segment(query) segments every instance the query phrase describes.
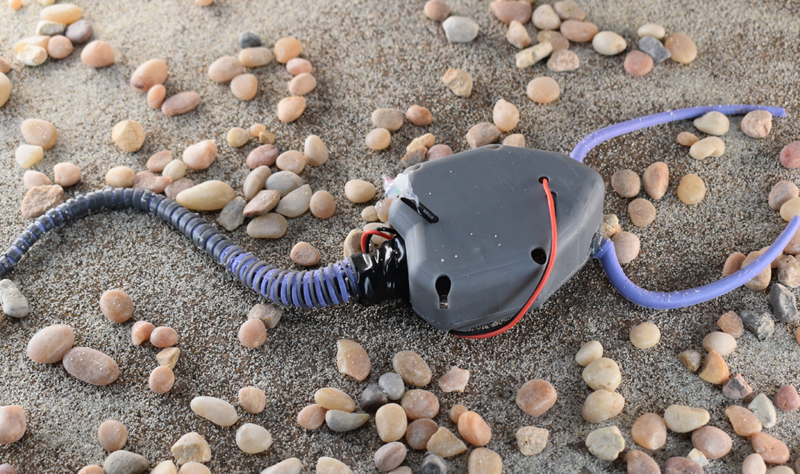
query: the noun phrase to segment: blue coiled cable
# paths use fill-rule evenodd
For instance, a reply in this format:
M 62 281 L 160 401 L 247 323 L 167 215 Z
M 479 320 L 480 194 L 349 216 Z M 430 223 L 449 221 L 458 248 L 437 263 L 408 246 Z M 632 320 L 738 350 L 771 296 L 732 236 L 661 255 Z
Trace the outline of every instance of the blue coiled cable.
M 107 188 L 84 195 L 79 194 L 65 202 L 49 210 L 35 220 L 0 258 L 0 278 L 5 277 L 24 255 L 46 232 L 87 215 L 91 212 L 107 209 L 133 209 L 145 211 L 170 223 L 193 241 L 195 245 L 204 250 L 247 286 L 273 302 L 278 304 L 303 308 L 323 307 L 348 302 L 357 292 L 355 284 L 356 279 L 351 260 L 345 259 L 321 269 L 297 272 L 275 268 L 260 260 L 229 240 L 199 215 L 190 211 L 173 200 L 144 189 Z

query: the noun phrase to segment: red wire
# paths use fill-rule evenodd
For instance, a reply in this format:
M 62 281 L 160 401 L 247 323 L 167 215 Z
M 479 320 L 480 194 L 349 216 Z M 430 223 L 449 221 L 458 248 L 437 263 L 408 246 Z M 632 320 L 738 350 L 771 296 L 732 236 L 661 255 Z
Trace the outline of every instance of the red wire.
M 362 253 L 367 253 L 368 250 L 367 245 L 367 240 L 370 235 L 377 235 L 384 238 L 388 240 L 392 239 L 393 237 L 383 232 L 375 230 L 368 230 L 363 232 L 361 240 Z
M 546 195 L 549 209 L 552 237 L 551 254 L 543 276 L 534 292 L 519 312 L 510 323 L 503 326 L 493 331 L 476 335 L 472 335 L 456 336 L 469 339 L 483 339 L 499 335 L 515 326 L 522 318 L 541 292 L 545 285 L 549 277 L 556 257 L 557 247 L 557 228 L 555 207 L 552 195 L 550 191 L 547 178 L 543 178 L 542 182 Z

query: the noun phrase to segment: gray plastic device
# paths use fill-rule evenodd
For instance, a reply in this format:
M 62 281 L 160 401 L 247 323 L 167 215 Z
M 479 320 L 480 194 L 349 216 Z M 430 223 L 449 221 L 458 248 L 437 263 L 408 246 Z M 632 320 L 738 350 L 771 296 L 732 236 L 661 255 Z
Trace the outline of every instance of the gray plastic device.
M 405 242 L 408 269 L 409 299 L 414 311 L 432 326 L 444 331 L 468 329 L 513 317 L 528 300 L 542 277 L 551 248 L 551 231 L 548 204 L 540 178 L 547 177 L 555 202 L 558 234 L 557 255 L 549 279 L 531 308 L 538 308 L 589 260 L 592 239 L 601 226 L 605 183 L 597 172 L 563 154 L 508 146 L 490 145 L 413 166 L 405 170 L 414 194 L 422 205 L 438 217 L 438 222 L 432 223 L 411 207 L 396 199 L 391 204 L 388 220 Z

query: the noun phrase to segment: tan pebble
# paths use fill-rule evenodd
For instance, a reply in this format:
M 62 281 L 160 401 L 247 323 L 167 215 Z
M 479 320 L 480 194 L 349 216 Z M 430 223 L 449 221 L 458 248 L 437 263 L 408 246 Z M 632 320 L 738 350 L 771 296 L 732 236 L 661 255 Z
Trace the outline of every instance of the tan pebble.
M 389 403 L 379 408 L 375 415 L 375 421 L 378 434 L 381 440 L 385 442 L 392 442 L 400 440 L 405 435 L 408 425 L 406 413 L 404 409 L 399 405 L 395 403 Z
M 115 53 L 113 48 L 108 43 L 98 40 L 94 40 L 84 47 L 81 53 L 81 59 L 88 67 L 99 68 L 109 66 L 115 62 Z
M 209 468 L 202 464 L 197 462 L 189 462 L 181 466 L 181 467 L 177 474 L 212 474 Z M 199 1 L 208 1 L 206 0 L 196 0 Z
M 767 266 L 764 270 L 751 280 L 744 284 L 746 287 L 752 290 L 759 291 L 766 289 L 768 287 L 771 280 L 771 274 L 772 274 L 770 266 Z M 763 253 L 757 250 L 756 252 L 750 252 L 742 263 L 742 268 L 744 268 Z
M 586 42 L 591 41 L 598 32 L 597 26 L 592 23 L 588 22 L 573 20 L 568 20 L 561 23 L 560 30 L 561 34 L 570 41 L 577 42 Z
M 10 406 L 0 406 L 0 445 L 6 445 L 14 443 L 24 436 L 27 424 L 26 417 L 23 407 L 15 404 Z
M 687 433 L 695 430 L 707 424 L 710 419 L 710 414 L 704 409 L 672 404 L 665 411 L 663 418 L 666 425 L 671 431 L 678 433 Z
M 62 35 L 56 35 L 51 38 L 46 49 L 49 56 L 54 59 L 63 59 L 70 55 L 73 51 L 73 44 L 69 39 Z
M 503 132 L 506 132 L 514 129 L 519 121 L 519 112 L 516 106 L 502 99 L 495 103 L 493 114 L 493 120 L 498 129 Z
M 469 97 L 471 94 L 473 86 L 473 79 L 469 73 L 460 69 L 451 69 L 453 68 L 447 70 L 441 81 L 456 95 L 462 97 Z
M 531 426 L 526 426 L 519 429 L 516 434 L 517 445 L 520 453 L 526 456 L 530 456 L 540 454 L 544 449 L 546 447 L 549 436 L 549 432 L 548 430 Z
M 291 123 L 301 116 L 306 107 L 306 100 L 302 97 L 289 97 L 281 100 L 278 105 L 278 112 L 277 114 L 280 121 L 287 123 Z
M 149 386 L 152 391 L 158 394 L 168 393 L 174 385 L 175 377 L 173 370 L 167 366 L 159 366 L 152 371 L 149 380 Z
M 727 364 L 719 353 L 712 349 L 709 351 L 704 360 L 703 366 L 699 374 L 700 378 L 708 382 L 715 384 L 723 384 L 729 379 L 729 369 Z
M 413 124 L 417 126 L 426 126 L 432 123 L 433 118 L 431 112 L 426 108 L 415 104 L 410 107 L 407 111 L 405 115 L 406 119 Z
M 581 366 L 587 366 L 593 362 L 601 358 L 603 354 L 603 347 L 601 343 L 597 341 L 591 341 L 586 343 L 580 348 L 575 357 L 576 362 Z
M 723 268 L 723 277 L 728 276 L 740 270 L 742 263 L 746 258 L 744 254 L 737 252 L 735 252 L 727 258 Z
M 794 256 L 790 255 L 787 255 L 780 258 L 778 264 L 778 282 L 790 288 L 796 288 L 800 286 L 800 264 Z
M 746 457 L 742 464 L 742 474 L 767 474 L 767 468 L 763 458 L 759 454 L 753 453 Z
M 457 425 L 459 419 L 462 414 L 468 411 L 467 408 L 460 404 L 456 404 L 449 410 L 448 415 L 450 419 L 453 423 Z
M 259 138 L 260 134 L 266 132 L 266 127 L 262 124 L 258 123 L 254 123 L 256 124 L 251 125 L 249 129 L 250 134 L 254 137 Z
M 601 232 L 604 237 L 610 239 L 615 235 L 621 231 L 618 218 L 615 214 L 605 214 L 603 217 L 603 223 L 601 227 Z
M 274 46 L 274 55 L 277 61 L 284 64 L 297 57 L 302 53 L 302 43 L 294 37 L 284 37 L 277 41 Z
M 167 78 L 168 68 L 166 62 L 160 59 L 152 59 L 144 63 L 137 68 L 132 75 L 130 81 L 130 85 L 135 89 L 143 91 L 149 91 L 153 86 L 163 84 Z
M 532 66 L 546 57 L 550 55 L 553 51 L 552 45 L 548 42 L 542 42 L 521 51 L 515 54 L 515 65 L 520 69 Z
M 81 178 L 81 169 L 72 163 L 59 163 L 54 166 L 54 179 L 55 183 L 63 187 L 68 187 L 77 183 Z
M 701 178 L 694 174 L 688 174 L 682 178 L 677 190 L 678 197 L 683 202 L 690 205 L 699 203 L 704 197 L 706 192 L 706 188 L 705 184 Z
M 521 134 L 513 134 L 503 138 L 502 145 L 506 146 L 510 146 L 522 148 L 525 148 L 525 137 Z M 428 160 L 434 159 L 440 156 L 433 158 L 430 150 L 428 156 Z
M 669 171 L 667 165 L 663 162 L 655 162 L 648 167 L 644 173 L 642 180 L 645 190 L 650 197 L 655 200 L 658 200 L 662 198 L 666 192 L 669 182 Z
M 616 362 L 608 358 L 600 358 L 587 365 L 582 374 L 583 380 L 594 390 L 598 390 L 603 389 L 613 391 L 618 387 L 621 382 L 621 373 L 619 367 Z
M 499 138 L 501 133 L 497 126 L 488 122 L 481 122 L 472 127 L 465 136 L 465 138 L 470 147 L 474 149 L 480 147 L 496 142 Z
M 328 457 L 319 457 L 316 467 L 316 474 L 353 474 L 351 469 L 347 465 L 336 459 Z
M 619 263 L 622 264 L 628 263 L 632 261 L 638 256 L 640 249 L 640 241 L 637 235 L 627 232 L 618 232 L 610 238 L 615 245 L 615 250 Z
M 553 53 L 564 50 L 568 50 L 570 44 L 568 40 L 560 33 L 556 31 L 544 30 L 537 33 L 537 39 L 540 43 L 547 42 L 551 44 Z
M 472 451 L 470 454 L 468 462 L 468 474 L 501 474 L 503 465 L 502 459 L 498 453 L 486 448 L 479 448 Z
M 289 92 L 294 96 L 301 96 L 310 93 L 315 89 L 317 82 L 313 75 L 309 73 L 301 73 L 292 79 L 289 84 Z
M 780 210 L 783 204 L 792 199 L 800 196 L 800 190 L 794 183 L 783 180 L 775 184 L 771 190 L 768 197 L 769 207 L 773 210 Z
M 250 68 L 255 68 L 264 66 L 269 64 L 274 58 L 272 51 L 265 47 L 253 47 L 251 48 L 246 48 L 241 50 L 239 54 L 238 59 L 243 66 Z
M 11 69 L 11 64 L 4 58 L 0 57 L 0 73 L 5 74 L 7 74 Z M 3 104 L 1 103 L 0 103 L 1 106 Z
M 259 319 L 252 319 L 242 324 L 238 332 L 238 337 L 242 345 L 248 348 L 255 348 L 259 347 L 265 343 L 267 335 L 266 332 L 266 328 L 263 322 Z
M 126 293 L 120 290 L 108 290 L 102 294 L 99 303 L 101 311 L 111 322 L 121 323 L 127 321 L 133 314 L 133 302 L 130 296 Z
M 660 25 L 650 23 L 652 24 L 646 24 L 638 28 L 637 33 L 638 37 L 651 36 L 657 39 L 662 40 L 666 34 L 664 27 Z
M 411 351 L 403 351 L 396 353 L 392 360 L 393 370 L 401 376 L 404 381 L 418 387 L 424 386 L 429 384 L 432 377 L 432 373 L 427 363 L 417 354 Z
M 310 266 L 317 265 L 320 259 L 319 251 L 311 245 L 305 242 L 298 242 L 291 250 L 290 257 L 292 261 L 301 266 Z
M 305 73 L 311 73 L 313 69 L 312 64 L 308 61 L 304 59 L 300 58 L 293 58 L 286 63 L 286 68 L 289 73 L 295 76 Z
M 15 43 L 13 48 L 16 53 L 22 52 L 26 47 L 31 46 L 35 46 L 39 48 L 46 49 L 49 43 L 51 37 L 48 35 L 37 35 L 24 38 Z
M 235 408 L 231 404 L 224 400 L 218 398 L 206 396 L 200 396 L 192 399 L 190 403 L 190 407 L 193 412 L 198 415 L 217 425 L 224 427 L 231 426 L 238 421 L 238 415 Z
M 745 135 L 755 138 L 764 138 L 770 133 L 772 126 L 772 115 L 770 112 L 763 110 L 756 110 L 746 114 L 741 123 L 741 129 Z
M 39 119 L 28 119 L 22 122 L 20 129 L 24 139 L 31 145 L 40 146 L 44 149 L 50 149 L 55 145 L 58 134 L 54 125 L 47 121 Z
M 211 453 L 209 445 L 202 436 L 195 432 L 191 432 L 182 436 L 171 448 L 171 452 L 175 459 L 177 464 L 181 465 L 190 462 L 207 462 L 211 460 Z
M 780 210 L 780 214 L 783 219 L 788 222 L 796 215 L 800 215 L 800 197 L 796 197 L 788 200 L 781 205 Z
M 624 449 L 625 445 L 625 441 L 619 429 L 615 425 L 610 427 L 602 428 L 590 432 L 586 439 L 585 444 L 591 453 L 601 459 L 607 461 L 614 461 Z
M 438 399 L 433 393 L 425 390 L 414 389 L 406 392 L 401 399 L 401 405 L 405 411 L 409 420 L 415 420 L 421 418 L 433 418 L 438 414 L 440 406 Z
M 21 214 L 27 218 L 35 218 L 40 216 L 53 207 L 61 203 L 64 199 L 63 187 L 56 185 L 45 185 L 43 186 L 35 186 L 28 190 L 25 195 L 21 207 Z
M 419 450 L 425 450 L 430 439 L 438 430 L 439 427 L 437 423 L 430 419 L 426 418 L 421 418 L 409 423 L 405 435 L 406 442 L 412 449 Z
M 713 157 L 718 157 L 723 155 L 725 150 L 724 142 L 717 137 L 708 137 L 698 141 L 690 147 L 689 153 L 692 158 L 699 160 L 705 159 L 710 156 Z
M 178 335 L 176 331 L 169 327 L 160 326 L 156 328 L 151 332 L 150 341 L 154 347 L 164 348 L 174 346 L 178 341 Z
M 443 1 L 439 0 L 429 0 L 424 7 L 424 12 L 426 16 L 430 19 L 434 21 L 443 21 L 450 15 L 451 11 L 450 7 Z
M 726 356 L 732 353 L 736 347 L 736 341 L 733 336 L 724 332 L 712 332 L 707 334 L 703 340 L 703 347 L 709 352 L 713 350 L 720 354 L 722 356 Z
M 618 393 L 600 389 L 590 394 L 585 400 L 581 410 L 581 414 L 584 420 L 590 423 L 599 423 L 615 417 L 621 413 L 625 403 L 624 397 Z
M 279 155 L 276 160 L 275 164 L 281 171 L 290 171 L 296 174 L 300 174 L 305 167 L 306 161 L 304 154 L 294 150 L 290 150 Z
M 444 393 L 459 392 L 463 392 L 469 380 L 470 374 L 468 370 L 463 369 L 453 366 L 448 373 L 441 377 L 438 382 L 439 387 Z
M 196 108 L 199 104 L 201 100 L 201 96 L 197 92 L 191 91 L 185 91 L 177 94 L 164 101 L 161 106 L 161 110 L 164 115 L 168 117 L 174 116 L 187 113 Z
M 369 201 L 376 195 L 376 189 L 373 184 L 363 180 L 349 180 L 345 186 L 345 195 L 350 202 L 361 203 Z
M 407 448 L 401 443 L 397 442 L 393 442 L 383 446 L 375 453 L 374 458 L 375 464 L 378 470 L 385 472 L 391 471 L 399 466 L 405 460 L 407 453 Z
M 100 466 L 96 465 L 89 465 L 85 466 L 78 471 L 78 474 L 105 474 L 105 472 Z M 166 472 L 153 470 L 151 474 L 167 474 Z M 177 470 L 167 473 L 169 474 L 177 474 Z M 4 474 L 16 474 L 16 470 L 15 472 L 3 473 Z
M 459 417 L 458 426 L 458 430 L 461 437 L 469 443 L 475 446 L 484 446 L 488 444 L 492 437 L 492 433 L 489 426 L 479 414 L 468 410 Z
M 531 45 L 531 39 L 525 27 L 518 21 L 515 20 L 510 23 L 506 36 L 507 41 L 518 48 L 522 49 Z
M 275 190 L 261 190 L 254 196 L 244 209 L 243 214 L 246 217 L 256 217 L 264 215 L 276 207 L 280 199 L 280 193 Z
M 427 154 L 428 150 L 425 146 L 419 146 L 404 155 L 400 161 L 402 166 L 405 168 L 424 162 Z
M 110 186 L 128 188 L 133 186 L 136 174 L 131 168 L 124 166 L 117 166 L 108 171 L 105 177 L 106 183 Z
M 217 82 L 227 82 L 244 73 L 244 67 L 237 57 L 226 56 L 218 59 L 209 66 L 207 73 L 211 80 Z
M 300 426 L 308 430 L 313 430 L 317 429 L 323 425 L 325 421 L 325 415 L 328 410 L 316 404 L 312 404 L 304 408 L 298 413 L 297 420 Z
M 516 397 L 516 402 L 520 409 L 532 416 L 536 417 L 540 416 L 550 409 L 556 403 L 557 397 L 557 393 L 551 384 L 545 380 L 537 379 L 529 381 L 522 386 L 519 390 Z
M 71 375 L 84 382 L 97 386 L 103 386 L 114 382 L 119 377 L 119 368 L 116 362 L 109 356 L 99 351 L 84 347 L 75 347 L 68 351 L 64 356 L 62 363 L 66 371 Z
M 725 413 L 736 433 L 741 436 L 748 437 L 754 435 L 762 430 L 762 423 L 754 413 L 746 408 L 734 405 L 726 408 Z
M 699 139 L 693 134 L 689 132 L 682 132 L 678 134 L 677 139 L 678 143 L 683 146 L 690 147 L 696 143 Z
M 157 177 L 148 171 L 141 171 L 136 174 L 134 179 L 133 188 L 139 188 L 148 190 L 156 193 L 160 193 L 164 192 L 165 188 L 172 183 L 172 178 L 168 176 Z
M 26 353 L 29 358 L 35 362 L 40 363 L 53 363 L 61 361 L 65 353 L 71 349 L 74 343 L 74 330 L 69 326 L 60 324 L 56 324 L 44 328 L 37 332 L 30 340 L 27 345 Z
M 609 31 L 603 31 L 596 34 L 592 39 L 592 45 L 595 51 L 602 55 L 606 55 L 610 56 L 618 54 L 624 51 L 627 46 L 627 42 L 617 33 Z M 640 74 L 632 74 L 633 75 L 642 75 L 647 72 L 652 68 L 652 58 L 644 53 L 638 52 L 642 55 L 650 59 L 651 66 L 649 69 L 645 67 L 638 68 L 633 72 L 642 73 Z M 631 74 L 631 72 L 627 66 L 629 66 L 627 57 L 625 70 Z M 644 69 L 648 69 L 646 71 L 642 72 Z
M 180 349 L 175 347 L 169 347 L 171 348 L 166 348 L 160 351 L 156 356 L 157 361 L 159 365 L 168 367 L 173 370 L 176 365 L 180 355 Z
M 452 457 L 464 453 L 467 449 L 466 445 L 447 429 L 441 426 L 438 431 L 429 439 L 427 446 L 427 450 L 435 454 L 444 458 Z
M 784 443 L 770 435 L 762 432 L 757 432 L 750 438 L 751 446 L 754 452 L 761 455 L 765 462 L 771 464 L 782 464 L 788 462 L 790 458 L 790 454 L 788 448 Z
M 658 414 L 652 413 L 647 413 L 637 418 L 631 429 L 631 434 L 635 442 L 646 449 L 655 450 L 659 449 L 666 444 L 667 436 L 666 425 L 663 419 Z
M 660 329 L 654 324 L 649 322 L 643 322 L 633 327 L 630 332 L 630 342 L 636 347 L 642 349 L 647 349 L 657 345 L 661 337 Z
M 346 258 L 356 253 L 361 253 L 361 243 L 360 243 L 363 232 L 361 229 L 352 229 L 348 234 L 345 239 L 343 243 L 343 254 L 345 258 Z
M 12 86 L 10 81 L 4 73 L 0 72 L 0 108 L 7 102 L 11 92 Z
M 119 450 L 126 444 L 128 437 L 127 429 L 121 422 L 114 420 L 108 420 L 103 422 L 98 429 L 98 438 L 101 445 L 105 450 L 111 452 Z
M 333 216 L 336 208 L 333 196 L 328 191 L 317 191 L 312 195 L 309 207 L 312 214 L 316 217 L 322 219 L 327 219 Z
M 112 139 L 119 147 L 121 149 L 128 152 L 134 152 L 139 150 L 142 146 L 145 139 L 145 132 L 141 125 L 136 122 L 129 120 L 125 120 L 116 124 L 112 130 Z
M 721 316 L 718 321 L 717 324 L 722 331 L 730 335 L 734 338 L 740 337 L 743 333 L 743 324 L 741 319 L 734 311 L 729 311 Z
M 388 130 L 383 128 L 377 128 L 368 133 L 365 140 L 367 146 L 371 149 L 378 150 L 382 150 L 389 147 L 391 143 L 391 136 Z
M 169 162 L 162 171 L 162 176 L 171 178 L 171 182 L 175 182 L 183 178 L 184 178 L 186 168 L 184 163 L 180 160 L 175 159 Z
M 396 109 L 388 108 L 381 108 L 374 111 L 371 116 L 371 120 L 375 127 L 385 129 L 389 131 L 395 131 L 401 128 L 403 124 L 404 116 L 402 112 Z
M 416 138 L 406 147 L 406 151 L 410 152 L 420 147 L 431 148 L 435 143 L 435 136 L 429 133 Z
M 19 10 L 22 6 L 22 0 L 8 0 L 7 3 L 10 8 L 14 10 Z
M 337 365 L 339 372 L 354 378 L 359 381 L 363 381 L 369 375 L 371 368 L 370 358 L 366 351 L 355 341 L 342 339 L 337 341 Z
M 134 345 L 140 345 L 144 342 L 149 340 L 152 332 L 155 328 L 153 324 L 146 321 L 138 321 L 132 326 L 131 331 L 131 335 L 132 341 Z
M 148 107 L 152 109 L 160 109 L 162 106 L 166 97 L 166 88 L 161 84 L 151 87 L 147 94 L 146 99 Z
M 282 215 L 274 213 L 270 213 L 258 217 L 249 222 L 247 229 L 248 236 L 255 238 L 265 238 L 276 239 L 282 237 L 286 233 L 288 225 L 286 220 Z
M 611 183 L 612 188 L 621 196 L 627 198 L 635 197 L 639 192 L 641 188 L 641 182 L 638 174 L 628 169 L 620 170 L 612 174 Z
M 208 6 L 212 5 L 214 0 L 195 0 L 195 3 L 200 6 Z
M 538 77 L 529 82 L 526 89 L 526 93 L 529 98 L 535 102 L 543 104 L 547 104 L 559 98 L 560 94 L 560 88 L 558 84 L 554 79 L 547 77 Z
M 307 163 L 312 166 L 319 166 L 327 162 L 329 156 L 329 152 L 323 141 L 317 135 L 309 135 L 304 142 L 304 154 Z
M 214 140 L 205 140 L 194 144 L 186 148 L 183 153 L 183 162 L 189 169 L 200 170 L 208 168 L 213 162 L 217 156 L 217 146 Z
M 660 474 L 661 470 L 657 462 L 644 452 L 636 450 L 629 450 L 626 456 L 626 462 L 627 472 L 630 474 Z
M 697 48 L 694 42 L 690 38 L 683 34 L 679 33 L 675 33 L 666 38 L 665 44 L 666 48 L 670 51 L 671 57 L 674 60 L 681 63 L 690 63 L 697 57 Z
M 700 369 L 702 362 L 702 356 L 699 352 L 692 350 L 682 351 L 678 356 L 678 358 L 683 365 L 691 372 L 695 372 Z
M 645 199 L 637 198 L 630 202 L 628 206 L 628 213 L 632 223 L 636 226 L 641 228 L 646 227 L 654 221 L 656 216 L 656 210 L 653 204 Z
M 326 409 L 331 410 L 338 410 L 348 412 L 353 412 L 355 409 L 355 403 L 351 397 L 339 389 L 329 387 L 320 389 L 315 392 L 314 397 L 317 404 Z
M 251 100 L 257 95 L 258 89 L 258 82 L 256 76 L 249 74 L 241 74 L 232 79 L 230 85 L 231 90 L 234 96 L 239 99 L 245 101 Z
M 374 222 L 378 220 L 378 214 L 375 206 L 369 206 L 362 210 L 361 214 L 361 218 L 368 222 Z
M 531 4 L 525 1 L 495 1 L 490 3 L 490 7 L 496 17 L 507 24 L 515 20 L 525 24 L 530 20 L 532 13 L 532 9 Z
M 48 6 L 40 11 L 40 18 L 43 20 L 51 21 L 68 25 L 81 19 L 82 15 L 81 9 L 76 5 L 68 3 L 62 3 L 60 4 Z

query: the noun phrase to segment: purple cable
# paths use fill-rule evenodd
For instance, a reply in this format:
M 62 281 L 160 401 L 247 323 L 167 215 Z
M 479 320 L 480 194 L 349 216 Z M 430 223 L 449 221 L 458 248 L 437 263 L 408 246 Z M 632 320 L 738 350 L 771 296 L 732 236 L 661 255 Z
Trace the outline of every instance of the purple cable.
M 587 154 L 596 146 L 612 138 L 631 132 L 674 121 L 695 118 L 712 111 L 720 112 L 726 115 L 735 115 L 744 114 L 757 110 L 764 110 L 777 117 L 782 117 L 786 115 L 785 109 L 777 107 L 746 105 L 713 105 L 674 110 L 638 118 L 615 124 L 596 131 L 588 135 L 579 142 L 570 154 L 570 157 L 582 163 Z
M 690 306 L 705 302 L 725 294 L 743 285 L 751 280 L 778 258 L 800 227 L 800 217 L 794 216 L 776 241 L 763 253 L 745 268 L 715 282 L 693 289 L 663 293 L 650 291 L 640 288 L 628 279 L 618 261 L 613 242 L 607 239 L 603 242 L 593 256 L 600 261 L 607 276 L 612 284 L 622 296 L 634 303 L 644 307 L 656 309 L 672 309 Z

